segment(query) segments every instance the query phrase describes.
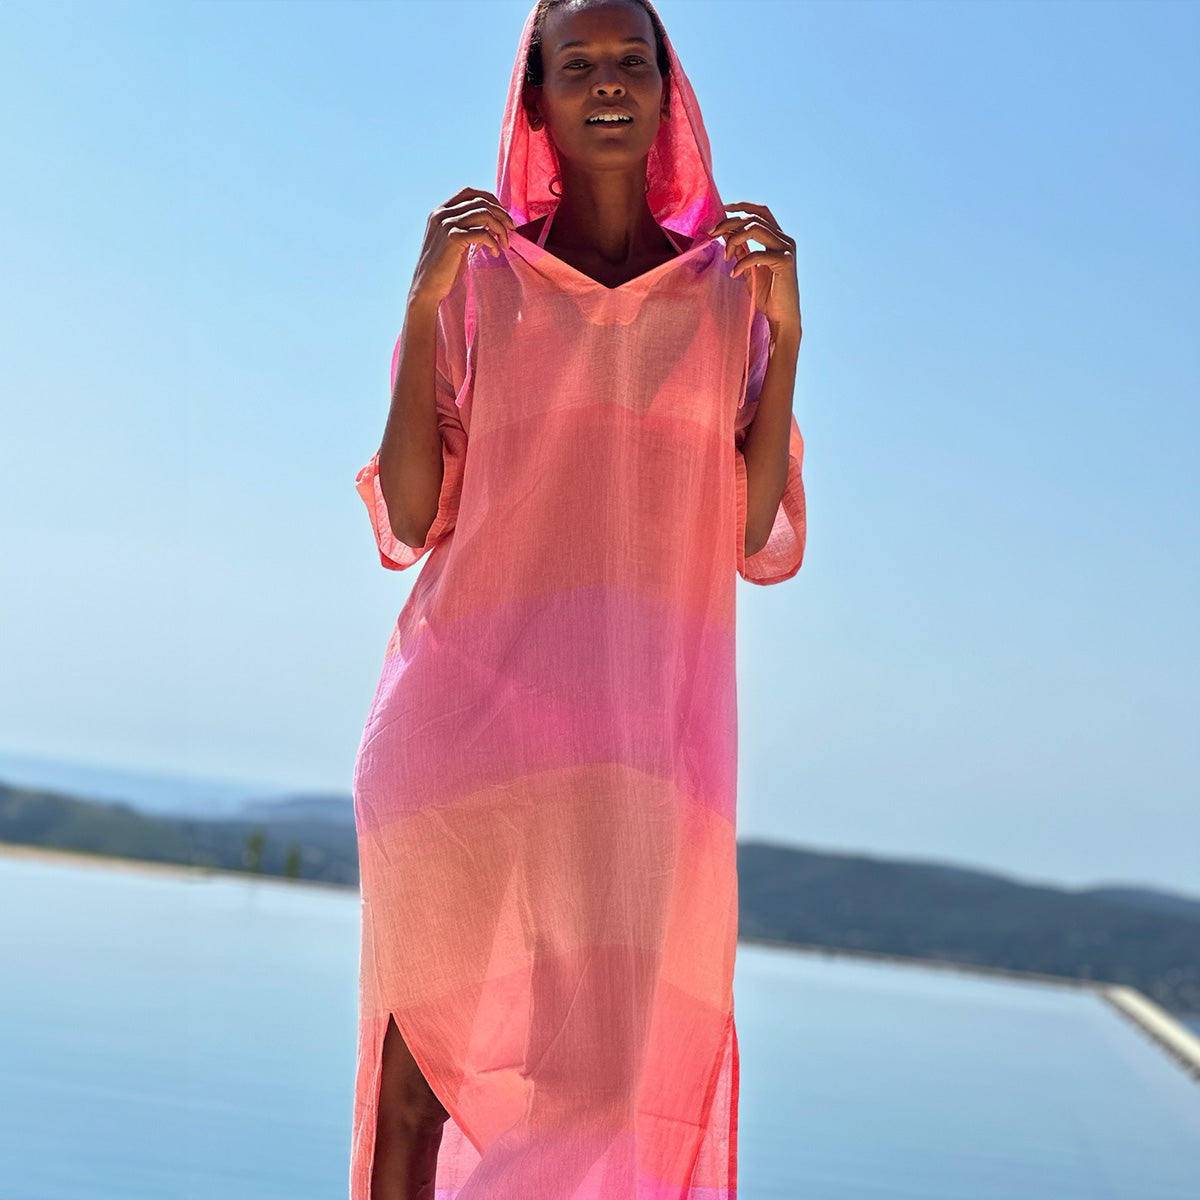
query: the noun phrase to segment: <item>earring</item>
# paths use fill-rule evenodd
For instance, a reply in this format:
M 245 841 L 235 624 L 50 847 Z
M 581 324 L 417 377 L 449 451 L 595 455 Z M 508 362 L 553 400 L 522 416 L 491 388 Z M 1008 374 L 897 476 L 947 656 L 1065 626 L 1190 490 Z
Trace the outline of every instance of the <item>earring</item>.
M 556 173 L 550 180 L 548 184 L 548 189 L 553 196 L 561 198 L 562 194 L 561 187 L 561 175 Z M 556 182 L 560 184 L 560 190 L 556 191 L 554 186 Z

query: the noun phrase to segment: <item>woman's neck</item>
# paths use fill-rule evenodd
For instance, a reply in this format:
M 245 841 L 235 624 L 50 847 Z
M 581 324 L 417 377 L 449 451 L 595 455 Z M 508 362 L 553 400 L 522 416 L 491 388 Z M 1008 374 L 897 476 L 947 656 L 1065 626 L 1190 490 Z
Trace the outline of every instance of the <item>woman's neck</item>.
M 579 172 L 564 164 L 562 170 L 562 197 L 556 210 L 552 230 L 552 240 L 556 247 L 594 255 L 605 262 L 615 264 L 634 262 L 662 251 L 662 233 L 647 203 L 644 169 L 634 174 L 626 172 Z

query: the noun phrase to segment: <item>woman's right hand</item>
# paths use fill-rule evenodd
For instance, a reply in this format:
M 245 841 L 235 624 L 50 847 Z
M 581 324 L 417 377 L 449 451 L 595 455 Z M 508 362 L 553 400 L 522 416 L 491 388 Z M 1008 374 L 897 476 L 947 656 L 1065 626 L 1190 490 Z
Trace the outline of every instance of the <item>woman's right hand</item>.
M 498 256 L 502 247 L 509 248 L 509 234 L 516 224 L 493 193 L 469 187 L 461 190 L 430 214 L 409 294 L 410 302 L 417 301 L 435 306 L 449 293 L 461 275 L 469 246 L 477 244 L 491 247 L 490 252 Z

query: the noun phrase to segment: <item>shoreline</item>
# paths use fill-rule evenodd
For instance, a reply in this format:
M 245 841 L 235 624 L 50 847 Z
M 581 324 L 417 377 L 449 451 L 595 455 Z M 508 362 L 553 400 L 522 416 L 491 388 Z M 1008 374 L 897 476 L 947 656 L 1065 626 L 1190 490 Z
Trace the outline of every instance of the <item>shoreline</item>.
M 972 976 L 1006 980 L 1029 986 L 1047 986 L 1090 992 L 1110 1007 L 1200 1083 L 1200 1037 L 1176 1015 L 1163 1008 L 1141 991 L 1126 985 L 978 964 L 971 964 L 808 943 L 793 943 L 769 938 L 747 935 L 738 938 L 739 943 L 825 956 L 874 962 L 886 965 L 915 969 L 948 971 Z
M 0 841 L 0 858 L 33 860 L 94 869 L 120 870 L 190 879 L 229 878 L 246 881 L 359 893 L 358 885 L 346 884 L 207 866 L 129 858 L 105 854 Z

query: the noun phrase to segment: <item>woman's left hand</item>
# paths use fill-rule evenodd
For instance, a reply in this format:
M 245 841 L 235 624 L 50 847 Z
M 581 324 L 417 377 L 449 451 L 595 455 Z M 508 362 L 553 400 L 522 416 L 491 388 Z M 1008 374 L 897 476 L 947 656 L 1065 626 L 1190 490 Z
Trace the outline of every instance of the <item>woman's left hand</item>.
M 725 258 L 733 254 L 739 259 L 730 272 L 732 277 L 754 272 L 756 304 L 766 317 L 773 333 L 794 331 L 798 341 L 801 334 L 801 323 L 795 255 L 795 241 L 781 230 L 774 216 L 766 206 L 748 203 L 725 204 L 726 210 L 744 210 L 752 215 L 727 217 L 708 232 L 711 237 L 725 236 Z M 751 251 L 746 243 L 751 239 L 763 245 L 765 250 Z

